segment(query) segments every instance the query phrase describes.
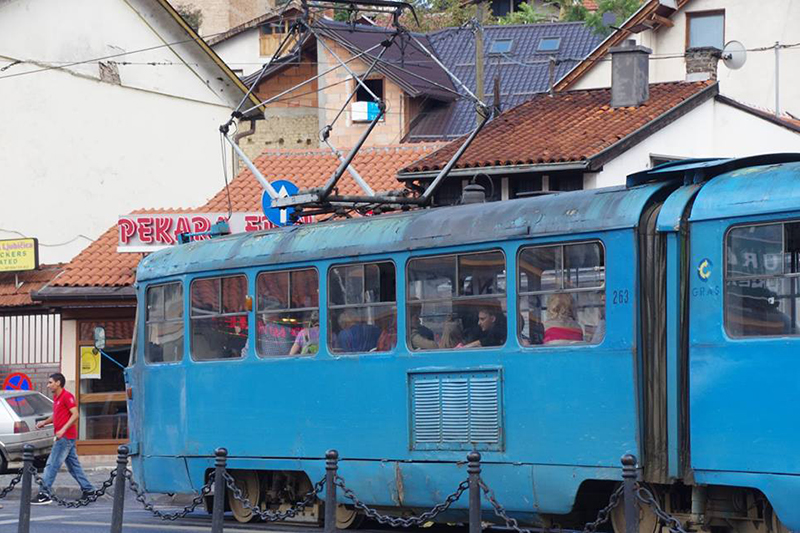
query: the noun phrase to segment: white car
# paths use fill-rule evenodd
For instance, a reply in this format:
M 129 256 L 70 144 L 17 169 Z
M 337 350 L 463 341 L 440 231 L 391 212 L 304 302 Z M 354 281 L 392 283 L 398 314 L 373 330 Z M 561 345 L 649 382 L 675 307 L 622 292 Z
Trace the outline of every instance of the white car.
M 49 425 L 42 429 L 36 429 L 36 423 L 52 415 L 53 403 L 49 398 L 36 391 L 0 391 L 0 473 L 5 473 L 21 468 L 22 462 L 23 448 L 26 443 L 34 446 L 34 454 L 37 463 L 42 464 L 48 457 L 54 442 L 54 435 L 53 426 Z

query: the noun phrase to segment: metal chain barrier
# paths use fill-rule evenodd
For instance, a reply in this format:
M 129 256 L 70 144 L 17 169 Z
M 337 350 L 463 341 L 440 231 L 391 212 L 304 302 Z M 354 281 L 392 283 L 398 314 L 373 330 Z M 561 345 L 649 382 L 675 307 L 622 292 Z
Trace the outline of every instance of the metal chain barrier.
M 305 495 L 304 499 L 297 503 L 287 510 L 279 512 L 275 512 L 267 510 L 263 511 L 251 503 L 249 499 L 245 497 L 241 489 L 236 485 L 235 480 L 231 475 L 225 472 L 224 476 L 227 488 L 231 491 L 233 498 L 242 504 L 243 507 L 266 522 L 282 521 L 288 518 L 294 518 L 317 499 L 317 495 L 323 491 L 325 482 L 325 478 L 316 483 L 310 491 Z
M 146 494 L 133 479 L 133 474 L 130 469 L 126 469 L 124 475 L 128 482 L 130 489 L 136 494 L 136 500 L 140 502 L 145 509 L 162 520 L 169 521 L 174 521 L 180 518 L 184 518 L 190 513 L 203 503 L 205 497 L 209 495 L 212 489 L 215 478 L 215 472 L 211 473 L 207 482 L 201 489 L 199 494 L 194 498 L 190 504 L 180 511 L 172 513 L 164 512 L 154 508 L 153 503 L 147 501 Z
M 481 478 L 479 485 L 493 508 L 495 515 L 503 520 L 506 524 L 506 526 L 516 531 L 516 533 L 535 533 L 531 530 L 520 527 L 518 521 L 514 518 L 509 516 L 504 508 L 497 500 L 493 492 Z M 608 504 L 598 512 L 597 518 L 593 521 L 586 524 L 583 529 L 583 533 L 595 533 L 600 526 L 609 520 L 611 511 L 620 504 L 623 488 L 621 484 L 611 495 Z M 550 529 L 545 527 L 543 531 L 550 531 Z M 673 532 L 676 533 L 686 533 L 684 532 Z
M 661 508 L 653 493 L 648 488 L 637 482 L 635 490 L 635 497 L 642 503 L 649 506 L 658 519 L 659 523 L 668 528 L 671 533 L 687 533 L 683 528 L 679 520 L 672 516 Z
M 414 516 L 405 518 L 401 517 L 395 517 L 381 514 L 360 501 L 353 491 L 346 487 L 345 481 L 342 477 L 337 475 L 335 479 L 336 486 L 342 489 L 345 496 L 353 502 L 355 508 L 361 511 L 368 517 L 382 524 L 405 528 L 422 526 L 446 510 L 461 497 L 461 496 L 469 487 L 469 479 L 462 481 L 454 492 L 447 496 L 445 500 L 427 511 L 418 516 Z
M 611 495 L 608 504 L 598 512 L 597 519 L 594 521 L 586 524 L 583 531 L 585 533 L 592 533 L 596 532 L 599 526 L 605 523 L 610 519 L 611 511 L 621 503 L 624 486 L 620 485 Z
M 22 478 L 23 470 L 19 470 L 21 471 L 12 479 L 7 487 L 3 488 L 0 492 L 0 499 L 4 498 L 10 493 L 14 490 L 15 486 L 20 482 Z
M 31 474 L 36 482 L 39 486 L 39 492 L 45 495 L 54 501 L 60 506 L 71 508 L 77 508 L 87 506 L 95 502 L 106 493 L 107 489 L 113 485 L 115 478 L 117 474 L 115 470 L 111 471 L 108 479 L 102 483 L 101 488 L 83 496 L 77 500 L 71 501 L 63 499 L 55 495 L 50 489 L 46 487 L 42 478 L 35 467 L 31 467 Z

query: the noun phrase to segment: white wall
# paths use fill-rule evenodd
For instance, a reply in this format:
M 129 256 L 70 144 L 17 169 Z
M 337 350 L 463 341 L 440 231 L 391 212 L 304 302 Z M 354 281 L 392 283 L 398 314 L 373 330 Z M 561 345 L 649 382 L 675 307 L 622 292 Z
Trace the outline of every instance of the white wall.
M 242 70 L 242 76 L 246 76 L 260 69 L 271 57 L 260 57 L 260 32 L 259 28 L 252 28 L 217 44 L 213 47 L 215 52 L 235 71 Z
M 800 134 L 714 100 L 706 102 L 605 165 L 592 181 L 599 187 L 625 184 L 626 175 L 650 168 L 650 155 L 686 158 L 699 157 L 742 157 L 767 153 L 800 151 Z M 593 183 L 584 181 L 587 188 Z
M 145 61 L 163 59 L 178 61 L 177 65 L 119 67 L 122 85 L 100 81 L 97 62 L 12 77 L 5 77 L 39 68 L 35 62 L 16 65 L 0 73 L 0 114 L 4 118 L 0 134 L 0 185 L 4 202 L 0 215 L 0 239 L 18 237 L 18 233 L 39 238 L 41 263 L 67 262 L 80 251 L 93 239 L 115 224 L 118 216 L 136 209 L 156 207 L 189 207 L 201 204 L 223 186 L 218 126 L 229 118 L 230 110 L 198 74 L 180 64 L 180 59 L 165 47 L 153 52 L 126 56 L 126 60 Z M 13 0 L 0 3 L 0 53 L 26 61 L 75 61 L 127 50 L 163 45 L 163 40 L 125 0 Z
M 685 79 L 685 62 L 683 57 L 669 57 L 676 55 L 680 56 L 685 52 L 687 13 L 719 9 L 725 9 L 725 41 L 739 40 L 748 50 L 773 46 L 776 41 L 785 44 L 800 43 L 800 3 L 796 0 L 692 0 L 671 18 L 674 24 L 672 28 L 663 26 L 656 31 L 649 30 L 633 36 L 639 43 L 652 49 L 653 53 L 650 63 L 650 78 L 652 82 L 677 81 Z M 766 109 L 775 109 L 775 57 L 774 50 L 749 51 L 745 65 L 740 70 L 732 71 L 719 63 L 718 77 L 722 94 L 743 102 Z M 800 116 L 800 47 L 780 50 L 780 79 L 781 109 Z M 611 76 L 610 60 L 599 62 L 576 83 L 573 89 L 584 89 L 610 86 Z

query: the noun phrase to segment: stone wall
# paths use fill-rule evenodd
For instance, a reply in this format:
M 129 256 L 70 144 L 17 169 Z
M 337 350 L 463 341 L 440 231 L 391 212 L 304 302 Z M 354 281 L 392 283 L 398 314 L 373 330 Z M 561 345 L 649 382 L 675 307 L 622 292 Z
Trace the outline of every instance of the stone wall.
M 384 78 L 384 98 L 387 108 L 385 118 L 376 126 L 364 146 L 388 145 L 400 142 L 406 133 L 407 118 L 410 114 L 408 97 L 398 85 L 381 75 L 370 75 L 370 79 Z M 341 68 L 320 78 L 320 86 L 327 88 L 318 95 L 319 104 L 320 128 L 331 122 L 355 87 L 356 83 L 345 69 Z M 369 125 L 365 122 L 352 122 L 348 104 L 343 114 L 334 126 L 330 139 L 333 145 L 338 149 L 353 147 L 363 132 Z M 321 73 L 338 63 L 324 48 L 318 45 L 317 54 L 319 61 L 318 69 Z M 331 41 L 326 42 L 341 59 L 352 56 L 346 49 Z M 369 65 L 357 60 L 348 65 L 357 75 L 366 71 Z
M 182 5 L 201 9 L 203 18 L 199 34 L 204 37 L 226 31 L 236 26 L 253 19 L 276 7 L 276 0 L 169 0 L 174 7 Z
M 250 159 L 254 159 L 267 149 L 319 148 L 318 123 L 318 118 L 315 110 L 309 110 L 304 113 L 299 109 L 286 109 L 284 110 L 269 110 L 265 119 L 256 121 L 255 133 L 240 140 L 239 146 Z M 250 122 L 244 122 L 240 124 L 239 131 L 250 129 Z

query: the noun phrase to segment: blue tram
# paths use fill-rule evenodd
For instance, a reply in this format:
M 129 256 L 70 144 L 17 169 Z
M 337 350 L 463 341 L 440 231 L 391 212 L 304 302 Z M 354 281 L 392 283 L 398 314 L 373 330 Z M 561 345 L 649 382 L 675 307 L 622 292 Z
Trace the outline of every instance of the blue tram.
M 437 503 L 465 477 L 464 455 L 473 448 L 483 454 L 483 476 L 506 508 L 530 523 L 575 527 L 592 518 L 621 479 L 620 457 L 630 452 L 665 508 L 692 529 L 779 531 L 800 530 L 800 425 L 796 407 L 800 401 L 800 155 L 778 154 L 738 160 L 697 160 L 667 164 L 629 177 L 625 187 L 569 192 L 504 202 L 466 205 L 291 227 L 190 243 L 149 255 L 137 272 L 138 313 L 136 343 L 126 377 L 130 391 L 131 445 L 136 476 L 150 492 L 193 492 L 204 484 L 213 465 L 213 449 L 226 446 L 234 476 L 252 502 L 272 509 L 293 501 L 324 475 L 324 451 L 338 449 L 341 474 L 365 503 L 401 514 Z M 336 516 L 343 528 L 357 522 L 357 513 L 342 499 Z M 251 515 L 232 501 L 235 517 L 246 522 Z M 655 518 L 643 516 L 642 529 L 655 530 Z M 315 521 L 320 509 L 311 509 L 305 519 Z

